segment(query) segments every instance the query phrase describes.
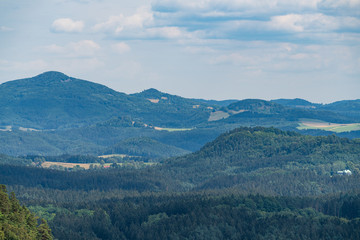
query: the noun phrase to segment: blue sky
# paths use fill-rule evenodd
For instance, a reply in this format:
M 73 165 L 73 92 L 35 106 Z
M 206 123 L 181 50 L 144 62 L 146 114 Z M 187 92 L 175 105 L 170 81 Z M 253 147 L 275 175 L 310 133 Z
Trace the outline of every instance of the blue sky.
M 265 99 L 290 98 L 302 98 L 315 102 L 326 103 L 344 99 L 360 99 L 360 0 L 206 0 L 156 0 L 152 1 L 138 0 L 126 1 L 104 0 L 0 0 L 0 83 L 11 80 L 38 75 L 45 71 L 54 70 L 63 72 L 67 75 L 100 83 L 122 92 L 131 93 L 153 87 L 162 91 L 187 97 L 211 99 L 232 99 L 258 98 Z

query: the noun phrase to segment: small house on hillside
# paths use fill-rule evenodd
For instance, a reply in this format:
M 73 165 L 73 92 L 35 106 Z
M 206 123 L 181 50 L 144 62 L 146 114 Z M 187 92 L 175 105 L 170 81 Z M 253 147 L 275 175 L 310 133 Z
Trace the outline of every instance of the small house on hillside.
M 346 169 L 347 170 L 337 171 L 337 174 L 342 175 L 348 175 L 346 176 L 352 175 L 352 172 L 350 170 Z

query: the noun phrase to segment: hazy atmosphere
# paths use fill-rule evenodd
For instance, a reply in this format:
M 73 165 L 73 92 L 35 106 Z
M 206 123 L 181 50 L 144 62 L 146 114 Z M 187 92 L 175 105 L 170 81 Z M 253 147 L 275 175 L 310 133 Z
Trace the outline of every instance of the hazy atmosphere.
M 288 98 L 303 98 L 310 101 L 326 103 L 344 99 L 360 99 L 360 0 L 263 0 L 259 1 L 241 0 L 211 0 L 191 1 L 187 0 L 129 1 L 101 0 L 33 0 L 0 0 L 0 83 L 20 78 L 31 77 L 50 70 L 60 71 L 70 76 L 103 84 L 121 92 L 132 93 L 152 88 L 186 97 L 213 99 L 231 99 L 258 98 L 265 99 Z

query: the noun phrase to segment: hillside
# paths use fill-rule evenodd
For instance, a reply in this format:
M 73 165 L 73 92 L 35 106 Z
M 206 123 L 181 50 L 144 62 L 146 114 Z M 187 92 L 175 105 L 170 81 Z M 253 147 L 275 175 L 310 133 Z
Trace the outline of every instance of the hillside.
M 298 98 L 294 98 L 296 99 L 280 99 L 272 100 L 270 101 L 284 106 L 300 108 L 316 108 L 321 106 L 321 104 L 318 104 L 312 103 L 306 100 Z
M 232 188 L 244 193 L 258 193 L 276 195 L 319 195 L 359 189 L 358 183 L 360 179 L 360 141 L 341 138 L 334 135 L 323 137 L 308 136 L 289 131 L 282 131 L 278 129 L 261 127 L 251 128 L 242 127 L 223 134 L 194 153 L 179 157 L 167 159 L 159 165 L 140 170 L 133 169 L 113 170 L 107 172 L 97 171 L 84 172 L 80 174 L 72 172 L 66 173 L 27 167 L 1 165 L 0 177 L 4 183 L 12 185 L 23 184 L 29 187 L 40 185 L 49 188 L 65 190 L 69 189 L 131 189 L 144 191 L 157 189 L 162 190 L 167 189 L 177 191 Z M 149 149 L 154 145 L 167 147 L 153 140 L 145 139 L 132 139 L 123 142 L 124 149 L 133 152 L 140 151 L 137 146 L 145 146 L 142 151 L 148 150 L 152 154 L 158 153 L 155 146 L 152 153 Z M 352 175 L 339 175 L 338 171 L 350 170 Z M 9 164 L 12 158 L 5 157 L 5 163 Z
M 183 155 L 189 153 L 189 151 L 159 142 L 150 138 L 144 137 L 139 138 L 132 138 L 124 140 L 107 149 L 104 153 L 107 154 L 123 154 L 133 156 L 140 156 L 154 158 L 166 158 L 170 157 Z
M 285 108 L 281 105 L 268 101 L 257 99 L 246 99 L 236 102 L 235 102 L 227 106 L 227 109 L 234 112 L 234 113 L 249 112 L 253 112 L 267 114 L 273 114 L 282 112 Z
M 184 185 L 202 189 L 235 187 L 245 191 L 264 192 L 271 194 L 291 195 L 304 194 L 315 194 L 336 192 L 341 190 L 358 188 L 356 181 L 359 181 L 360 157 L 360 142 L 356 140 L 351 140 L 334 136 L 320 137 L 307 136 L 292 132 L 287 132 L 272 128 L 239 128 L 221 135 L 215 140 L 207 144 L 200 150 L 192 154 L 169 160 L 164 164 L 163 169 L 168 169 L 172 175 L 180 179 Z M 354 173 L 350 177 L 337 175 L 337 171 L 349 169 Z
M 16 156 L 23 155 L 100 154 L 120 142 L 130 138 L 148 137 L 161 143 L 189 151 L 199 150 L 204 144 L 215 139 L 219 134 L 242 126 L 253 127 L 257 126 L 274 127 L 285 130 L 292 130 L 311 135 L 328 135 L 334 133 L 340 136 L 355 138 L 360 137 L 360 111 L 358 105 L 358 100 L 343 101 L 322 105 L 314 104 L 302 99 L 282 99 L 267 101 L 259 99 L 231 100 L 218 101 L 214 100 L 189 99 L 159 91 L 155 89 L 149 89 L 133 94 L 127 94 L 115 91 L 103 85 L 70 77 L 60 72 L 46 72 L 35 77 L 11 81 L 0 85 L 0 153 Z
M 39 129 L 50 129 L 76 127 L 94 122 L 105 120 L 115 115 L 128 114 L 134 103 L 124 94 L 115 91 L 102 85 L 86 81 L 73 78 L 58 72 L 46 72 L 35 77 L 7 82 L 0 85 L 0 121 L 2 125 L 8 125 L 20 127 Z
M 196 100 L 184 98 L 182 97 L 161 92 L 155 89 L 149 89 L 138 93 L 129 95 L 135 98 L 140 99 L 147 102 L 146 108 L 141 109 L 141 115 L 142 119 L 153 119 L 151 123 L 161 123 L 161 126 L 166 127 L 193 127 L 201 123 L 206 122 L 210 114 L 216 107 Z
M 5 164 L 0 164 L 0 180 L 17 193 L 22 201 L 31 206 L 31 209 L 41 216 L 47 218 L 56 239 L 163 239 L 169 236 L 187 239 L 210 239 L 214 236 L 218 239 L 244 238 L 253 239 L 294 239 L 298 237 L 306 239 L 357 239 L 359 235 L 360 192 L 360 141 L 341 138 L 334 135 L 323 137 L 306 136 L 295 132 L 263 127 L 249 128 L 243 127 L 226 132 L 194 153 L 179 157 L 168 159 L 158 164 L 140 168 L 113 165 L 106 169 L 67 171 L 21 166 L 11 166 L 11 161 L 18 159 L 2 156 Z M 159 143 L 148 138 L 124 140 L 122 144 L 129 147 L 133 146 L 155 146 Z M 116 126 L 118 121 L 111 121 Z
M 356 99 L 358 100 L 347 100 L 339 101 L 332 103 L 324 105 L 322 108 L 329 110 L 337 111 L 344 112 L 342 111 L 360 112 L 360 99 Z
M 87 81 L 73 78 L 59 72 L 46 72 L 35 77 L 11 81 L 0 85 L 0 126 L 4 127 L 9 126 L 26 128 L 35 131 L 35 130 L 65 128 L 71 128 L 88 125 L 107 120 L 113 117 L 117 117 L 130 116 L 147 124 L 168 127 L 191 126 L 207 119 L 210 111 L 206 105 L 193 100 L 189 100 L 179 97 L 166 94 L 160 94 L 163 96 L 159 104 L 150 99 L 156 97 L 150 93 L 157 90 L 149 90 L 139 94 L 129 95 L 115 91 L 105 86 Z

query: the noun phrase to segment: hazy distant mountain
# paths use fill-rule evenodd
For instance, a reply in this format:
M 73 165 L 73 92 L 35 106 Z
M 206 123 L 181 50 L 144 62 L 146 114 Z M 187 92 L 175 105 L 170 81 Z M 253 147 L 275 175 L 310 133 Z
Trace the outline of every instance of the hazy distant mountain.
M 150 89 L 134 94 L 127 94 L 115 91 L 103 85 L 70 77 L 60 72 L 47 72 L 34 77 L 12 81 L 0 84 L 0 152 L 12 155 L 41 154 L 49 154 L 54 155 L 67 153 L 76 154 L 97 154 L 124 140 L 131 138 L 147 137 L 164 144 L 189 151 L 196 151 L 207 142 L 211 141 L 219 134 L 240 126 L 273 126 L 281 129 L 296 130 L 303 119 L 309 119 L 315 123 L 322 121 L 326 123 L 355 123 L 360 122 L 360 100 L 342 101 L 324 105 L 314 104 L 302 99 L 281 99 L 270 101 L 255 99 L 215 101 L 211 100 L 189 99 L 161 92 L 155 89 Z M 304 134 L 325 135 L 333 132 L 327 132 L 320 129 L 301 130 Z M 336 133 L 352 138 L 359 137 L 356 125 L 351 132 Z
M 271 102 L 272 102 L 283 105 L 284 106 L 292 107 L 303 108 L 315 108 L 321 106 L 321 104 L 318 104 L 312 103 L 306 100 L 298 98 L 294 98 L 296 99 L 281 99 L 271 100 Z
M 322 108 L 328 110 L 339 111 L 343 112 L 344 111 L 356 112 L 360 112 L 360 99 L 356 99 L 358 100 L 347 100 L 339 101 L 332 103 L 324 105 Z
M 211 105 L 222 107 L 225 107 L 235 102 L 240 101 L 238 100 L 233 99 L 225 100 L 212 100 L 198 99 L 194 99 L 194 100 L 204 103 Z
M 207 121 L 211 113 L 216 107 L 196 100 L 184 98 L 179 96 L 163 93 L 155 89 L 149 89 L 142 92 L 129 95 L 132 97 L 146 101 L 147 105 L 143 107 L 139 113 L 143 120 L 151 119 L 151 123 L 149 120 L 146 122 L 154 124 L 157 123 L 165 127 L 192 127 L 203 122 Z
M 35 77 L 7 82 L 0 85 L 0 121 L 1 125 L 8 125 L 46 129 L 53 129 L 61 127 L 74 127 L 99 121 L 105 120 L 115 115 L 129 114 L 133 108 L 134 102 L 125 95 L 102 85 L 69 77 L 62 73 L 56 72 L 46 72 Z
M 246 99 L 230 104 L 227 108 L 230 110 L 236 112 L 251 112 L 262 113 L 267 114 L 278 113 L 282 112 L 285 108 L 282 105 L 263 100 L 257 99 Z
M 170 127 L 188 126 L 207 120 L 211 108 L 196 101 L 158 92 L 157 90 L 151 89 L 138 94 L 129 95 L 115 91 L 105 86 L 87 81 L 76 79 L 59 72 L 46 72 L 35 77 L 7 82 L 0 85 L 0 126 L 18 126 L 29 128 L 47 129 L 66 128 L 70 128 L 87 125 L 106 120 L 112 117 L 121 116 L 131 116 L 148 124 Z

